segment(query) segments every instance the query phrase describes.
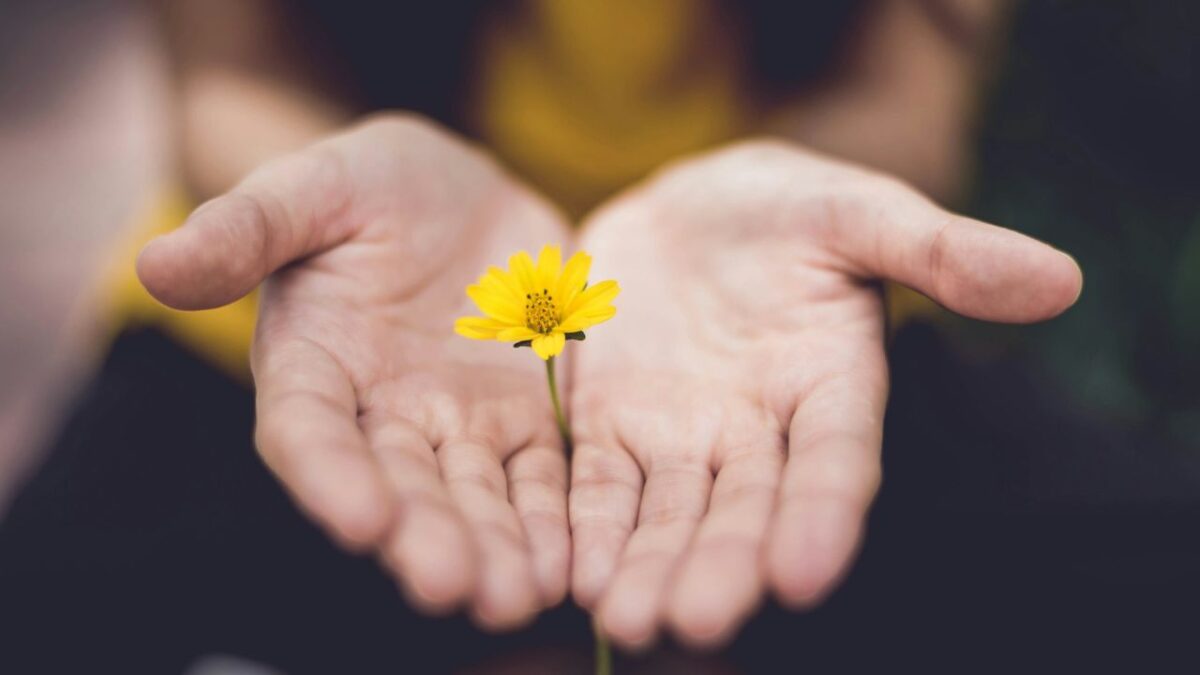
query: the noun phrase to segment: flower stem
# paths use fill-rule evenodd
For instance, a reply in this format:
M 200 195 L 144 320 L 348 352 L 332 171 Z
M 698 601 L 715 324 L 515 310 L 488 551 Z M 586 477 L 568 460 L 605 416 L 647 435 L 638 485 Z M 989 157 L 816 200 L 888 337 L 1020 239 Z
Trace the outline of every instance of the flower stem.
M 595 675 L 612 675 L 612 660 L 611 649 L 607 640 L 601 631 L 598 622 L 593 619 L 593 625 L 595 644 Z
M 563 411 L 557 385 L 554 357 L 550 357 L 546 362 L 547 381 L 554 410 L 556 422 L 567 456 L 571 456 L 573 445 L 572 432 Z M 593 619 L 593 627 L 595 643 L 595 675 L 612 675 L 612 662 L 611 649 L 597 622 Z
M 573 448 L 571 429 L 563 412 L 557 385 L 555 367 L 555 357 L 551 357 L 545 361 L 550 394 L 554 409 L 557 426 L 564 445 L 565 452 L 570 456 Z

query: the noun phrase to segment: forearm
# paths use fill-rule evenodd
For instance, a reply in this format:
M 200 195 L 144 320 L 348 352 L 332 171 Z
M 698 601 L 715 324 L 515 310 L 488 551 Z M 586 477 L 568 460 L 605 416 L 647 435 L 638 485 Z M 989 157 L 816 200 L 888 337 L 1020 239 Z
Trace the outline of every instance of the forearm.
M 968 165 L 966 154 L 978 110 L 980 89 L 1007 23 L 1010 3 L 972 0 L 880 0 L 865 17 L 842 62 L 828 84 L 781 107 L 769 123 L 770 130 L 797 140 L 810 147 L 843 157 L 898 175 L 939 200 L 952 200 L 962 188 Z
M 292 21 L 273 0 L 220 0 L 209 2 L 174 0 L 163 5 L 159 13 L 172 57 L 174 81 L 174 129 L 179 173 L 190 191 L 200 200 L 227 190 L 253 168 L 271 158 L 304 145 L 345 123 L 352 115 L 352 108 L 333 83 L 313 74 L 323 72 L 299 46 Z

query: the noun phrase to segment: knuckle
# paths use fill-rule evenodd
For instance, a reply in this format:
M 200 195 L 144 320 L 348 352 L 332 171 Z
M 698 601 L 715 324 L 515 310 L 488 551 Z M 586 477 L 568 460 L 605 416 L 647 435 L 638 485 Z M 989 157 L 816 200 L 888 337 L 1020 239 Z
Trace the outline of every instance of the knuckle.
M 527 466 L 511 469 L 509 479 L 512 488 L 519 490 L 540 491 L 549 491 L 554 494 L 564 492 L 566 487 L 565 473 L 560 468 L 546 465 L 534 466 Z
M 704 509 L 696 505 L 680 503 L 670 503 L 648 506 L 643 503 L 638 526 L 661 526 L 698 521 L 704 514 Z
M 800 473 L 792 493 L 807 500 L 816 499 L 845 502 L 865 506 L 872 502 L 882 483 L 882 467 L 878 460 L 848 456 L 811 463 Z
M 633 460 L 622 451 L 596 450 L 585 453 L 577 452 L 571 467 L 571 484 L 576 487 L 591 485 L 633 485 L 642 483 L 642 473 Z
M 775 164 L 793 161 L 804 152 L 793 142 L 781 137 L 763 135 L 739 141 L 727 147 L 726 154 L 749 162 Z
M 364 118 L 358 127 L 359 131 L 382 137 L 399 144 L 439 142 L 446 142 L 449 138 L 449 132 L 433 119 L 412 111 L 397 111 L 393 110 L 373 113 Z
M 926 264 L 929 288 L 937 298 L 945 298 L 944 280 L 946 277 L 945 270 L 949 257 L 947 249 L 950 241 L 947 234 L 953 225 L 955 217 L 947 212 L 934 227 L 927 245 L 927 260 Z
M 351 192 L 351 184 L 350 171 L 341 152 L 328 145 L 316 145 L 297 157 L 300 174 L 306 178 L 303 182 L 309 192 L 319 197 L 319 203 L 330 205 L 329 212 L 337 212 L 349 199 Z

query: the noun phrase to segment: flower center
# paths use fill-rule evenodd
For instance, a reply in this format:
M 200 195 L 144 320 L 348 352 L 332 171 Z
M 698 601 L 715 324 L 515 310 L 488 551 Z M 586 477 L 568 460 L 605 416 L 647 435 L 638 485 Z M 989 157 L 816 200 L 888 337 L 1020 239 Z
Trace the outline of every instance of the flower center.
M 559 323 L 558 313 L 552 296 L 548 292 L 547 288 L 540 294 L 535 293 L 527 294 L 526 315 L 526 324 L 530 329 L 543 334 L 549 334 Z

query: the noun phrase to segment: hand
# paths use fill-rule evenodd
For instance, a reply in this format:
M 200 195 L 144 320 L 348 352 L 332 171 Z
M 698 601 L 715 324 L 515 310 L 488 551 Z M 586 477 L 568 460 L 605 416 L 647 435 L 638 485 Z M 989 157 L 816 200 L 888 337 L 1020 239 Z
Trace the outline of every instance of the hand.
M 907 284 L 961 314 L 994 321 L 1031 322 L 1055 316 L 1073 303 L 1081 288 L 1081 272 L 1070 257 L 1020 234 L 945 212 L 898 181 L 774 142 L 751 142 L 676 166 L 605 207 L 586 224 L 582 245 L 594 255 L 596 275 L 619 280 L 624 290 L 618 316 L 573 356 L 571 412 L 576 438 L 569 500 L 574 551 L 573 591 L 580 604 L 596 610 L 602 628 L 623 647 L 649 644 L 664 623 L 689 644 L 708 645 L 727 639 L 753 610 L 768 585 L 789 606 L 819 602 L 845 571 L 861 539 L 865 514 L 880 482 L 880 444 L 888 378 L 884 350 L 884 316 L 877 278 Z
M 512 628 L 563 598 L 567 584 L 566 467 L 546 391 L 542 363 L 527 352 L 463 340 L 453 333 L 454 319 L 471 309 L 463 290 L 488 264 L 502 262 L 514 251 L 562 241 L 566 231 L 560 217 L 476 151 L 422 121 L 390 115 L 257 169 L 231 192 L 198 208 L 184 227 L 148 244 L 138 263 L 140 278 L 163 303 L 185 310 L 215 307 L 242 297 L 270 275 L 262 293 L 252 363 L 257 393 L 257 445 L 263 458 L 305 510 L 348 548 L 376 551 L 396 575 L 412 601 L 428 611 L 445 611 L 465 602 L 484 627 Z

